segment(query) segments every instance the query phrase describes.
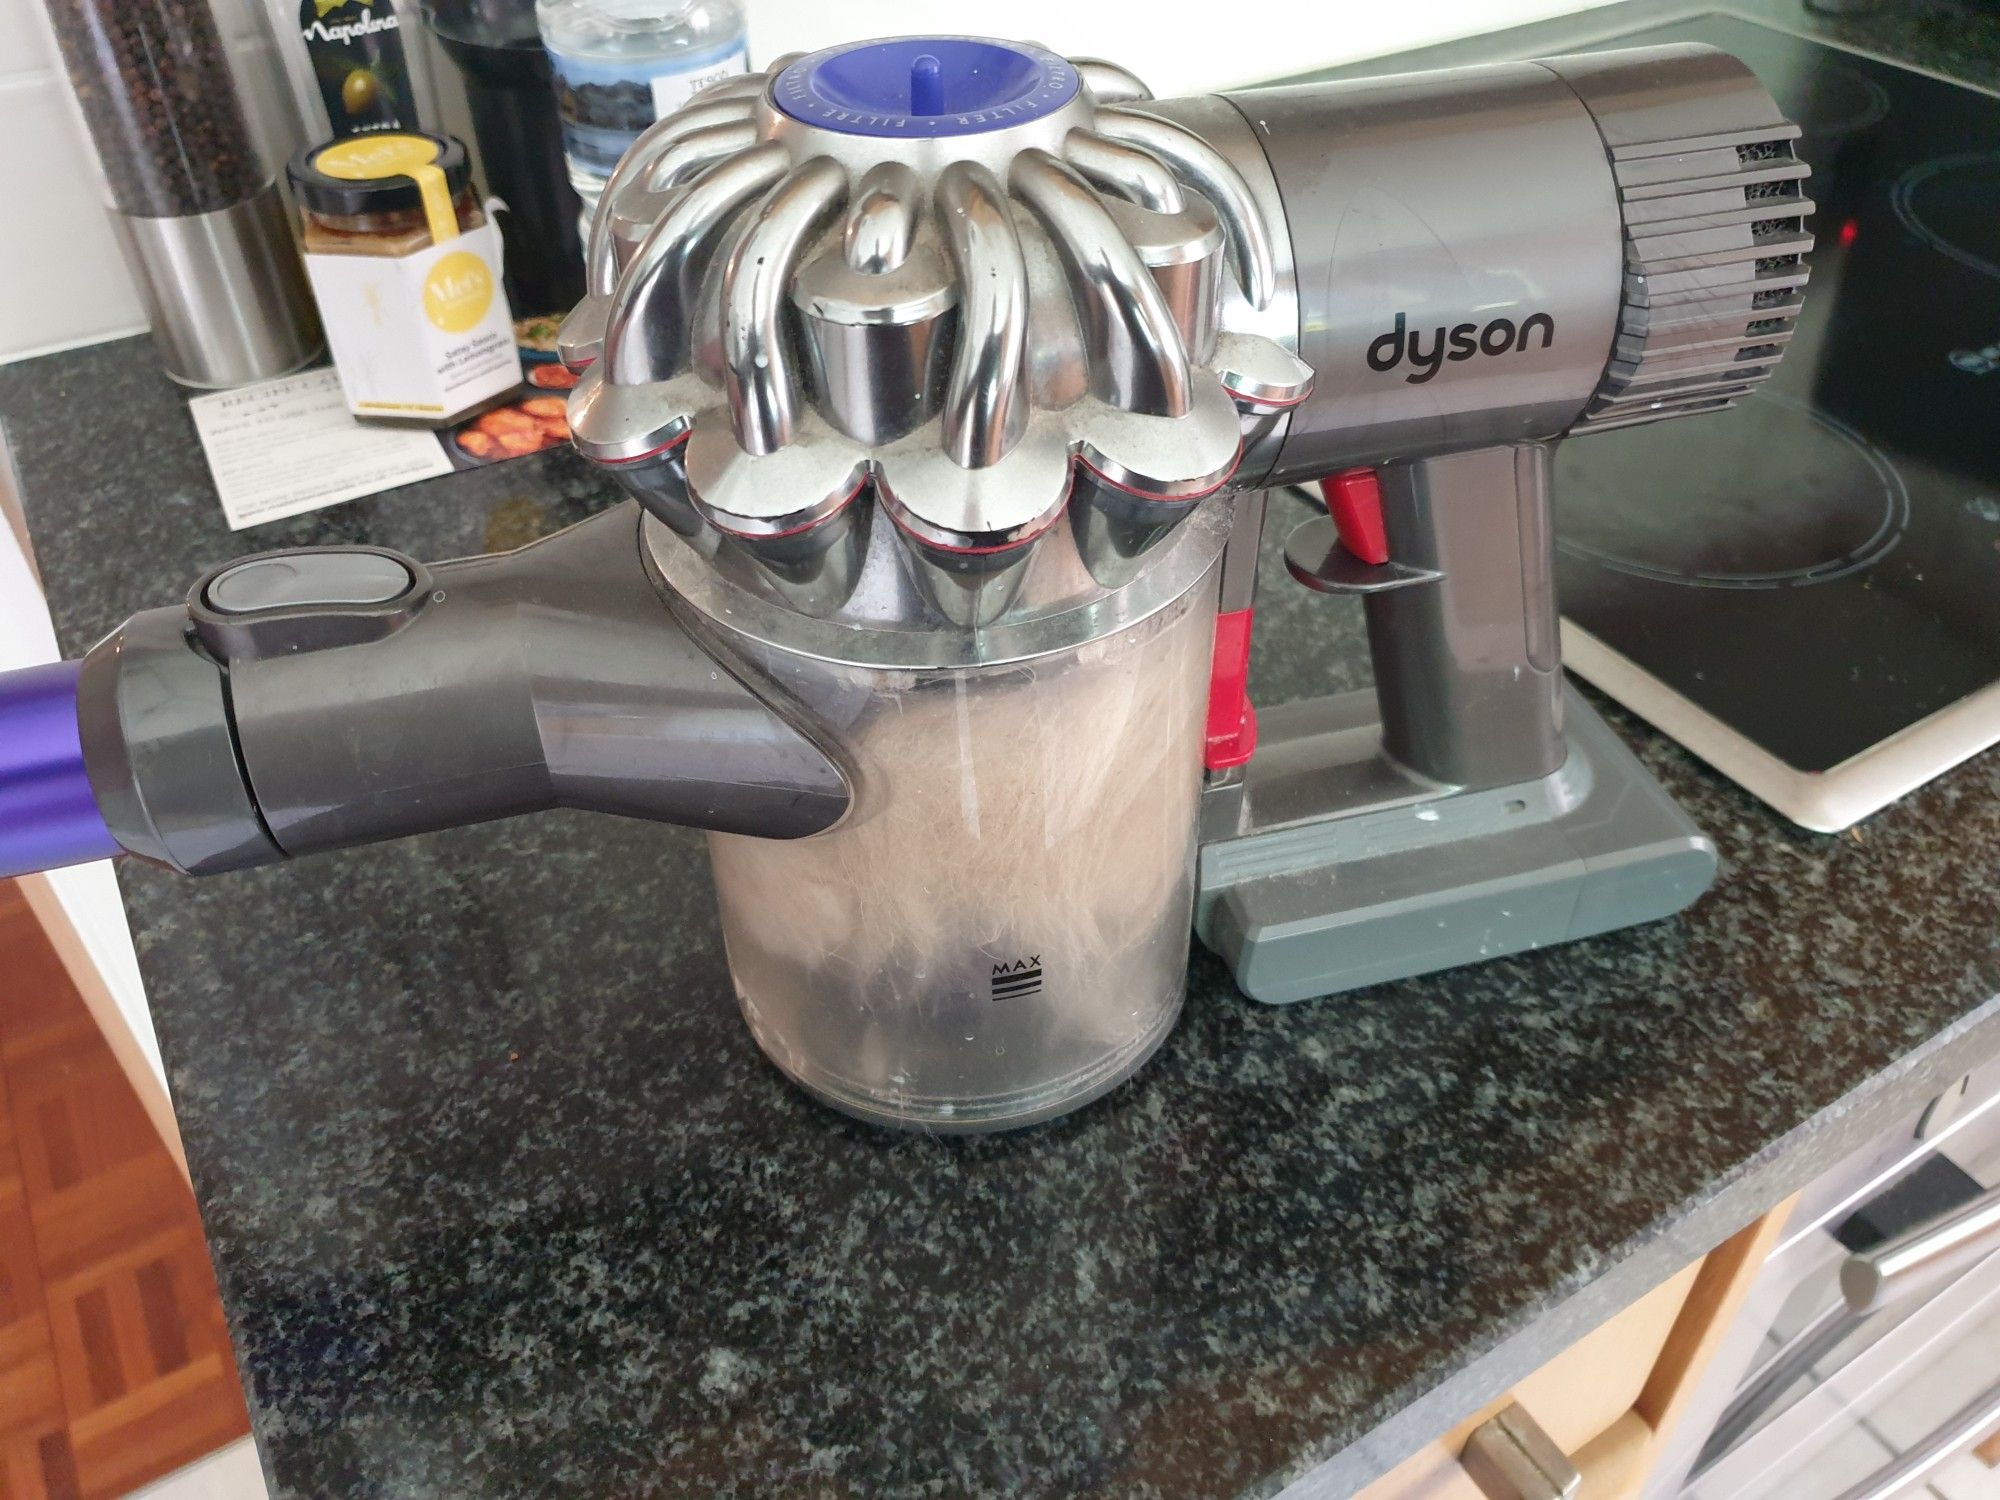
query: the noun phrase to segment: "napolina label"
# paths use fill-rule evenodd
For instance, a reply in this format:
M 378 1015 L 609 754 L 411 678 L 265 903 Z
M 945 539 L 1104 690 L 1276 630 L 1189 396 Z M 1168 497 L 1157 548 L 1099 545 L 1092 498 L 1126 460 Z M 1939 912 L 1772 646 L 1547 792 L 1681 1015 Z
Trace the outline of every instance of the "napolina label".
M 1384 372 L 1395 369 L 1407 359 L 1412 369 L 1404 378 L 1408 383 L 1419 384 L 1434 378 L 1446 361 L 1463 362 L 1478 356 L 1499 356 L 1528 349 L 1532 339 L 1539 335 L 1538 348 L 1547 349 L 1552 343 L 1555 327 L 1552 315 L 1533 312 L 1518 325 L 1508 318 L 1496 318 L 1482 325 L 1467 321 L 1448 328 L 1441 325 L 1428 334 L 1407 328 L 1407 314 L 1396 312 L 1392 328 L 1371 341 L 1365 354 L 1369 368 Z
M 371 131 L 421 129 L 400 18 L 392 0 L 301 0 L 298 15 L 299 30 L 335 138 Z

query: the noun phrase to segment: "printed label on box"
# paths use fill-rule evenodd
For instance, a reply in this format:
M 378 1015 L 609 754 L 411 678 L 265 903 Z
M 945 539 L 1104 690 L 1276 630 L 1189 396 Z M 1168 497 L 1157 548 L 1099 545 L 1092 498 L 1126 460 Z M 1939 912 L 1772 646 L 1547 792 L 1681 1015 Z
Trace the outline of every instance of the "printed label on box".
M 349 408 L 357 416 L 403 417 L 444 421 L 516 386 L 522 378 L 509 307 L 500 280 L 501 249 L 497 229 L 489 222 L 448 241 L 403 257 L 308 255 L 304 258 Z

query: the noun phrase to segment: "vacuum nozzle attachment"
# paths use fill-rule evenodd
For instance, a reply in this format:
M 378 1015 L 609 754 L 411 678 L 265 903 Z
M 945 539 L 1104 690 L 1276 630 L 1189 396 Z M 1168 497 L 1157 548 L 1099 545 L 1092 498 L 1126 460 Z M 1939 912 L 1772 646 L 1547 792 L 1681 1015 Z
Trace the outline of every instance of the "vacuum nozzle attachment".
M 665 606 L 641 562 L 638 510 L 629 503 L 517 552 L 428 566 L 379 548 L 308 548 L 234 561 L 199 581 L 185 604 L 138 613 L 82 661 L 0 675 L 0 874 L 16 874 L 130 852 L 188 873 L 210 873 L 553 807 L 593 810 L 773 838 L 797 838 L 831 829 L 849 806 L 848 777 L 790 709 L 695 639 Z

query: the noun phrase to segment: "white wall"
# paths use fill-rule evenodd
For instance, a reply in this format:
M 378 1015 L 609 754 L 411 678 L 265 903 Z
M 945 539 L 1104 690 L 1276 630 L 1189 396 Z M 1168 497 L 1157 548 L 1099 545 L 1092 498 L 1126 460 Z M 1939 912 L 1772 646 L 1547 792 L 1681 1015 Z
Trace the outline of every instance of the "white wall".
M 932 30 L 994 32 L 1031 38 L 1069 54 L 1107 56 L 1135 70 L 1161 95 L 1234 85 L 1606 3 L 1602 0 L 1297 0 L 1251 10 L 1182 0 L 869 0 L 748 0 L 753 59 L 864 36 Z M 145 323 L 103 213 L 94 164 L 73 111 L 37 0 L 0 0 L 0 142 L 0 205 L 0 360 L 139 330 Z M 251 99 L 253 126 L 280 157 L 296 134 L 269 41 L 255 17 L 263 0 L 215 0 L 234 63 Z M 1237 16 L 1255 14 L 1271 22 L 1263 27 L 1236 24 Z
M 0 361 L 143 330 L 146 322 L 107 221 L 96 163 L 70 98 L 40 0 L 0 0 L 0 139 L 12 143 L 0 156 L 0 202 L 8 206 L 0 232 Z M 254 134 L 272 159 L 292 151 L 298 132 L 267 32 L 258 18 L 262 0 L 214 0 L 228 51 L 241 80 Z
M 165 1077 L 122 901 L 108 860 L 51 872 L 48 881 L 130 1030 L 139 1052 L 163 1089 Z M 59 659 L 53 625 L 13 526 L 0 517 L 0 673 Z M 0 492 L 12 483 L 4 446 L 0 444 Z M 10 501 L 12 496 L 0 495 L 0 505 Z

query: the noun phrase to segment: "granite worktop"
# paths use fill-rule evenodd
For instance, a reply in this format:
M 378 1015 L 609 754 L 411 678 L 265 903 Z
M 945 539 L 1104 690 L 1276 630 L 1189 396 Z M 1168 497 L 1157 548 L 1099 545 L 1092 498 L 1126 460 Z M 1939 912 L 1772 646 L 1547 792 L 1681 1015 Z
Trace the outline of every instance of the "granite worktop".
M 1625 715 L 1610 718 L 1721 849 L 1722 879 L 1689 913 L 1639 930 L 1288 1009 L 1244 1001 L 1215 959 L 1196 951 L 1184 1021 L 1139 1078 L 1071 1118 L 1012 1137 L 940 1141 L 878 1132 L 816 1106 L 764 1063 L 734 1009 L 700 838 L 677 830 L 572 813 L 501 823 L 202 882 L 127 863 L 121 877 L 266 1468 L 279 1496 L 1166 1495 L 1351 1491 L 2000 1046 L 2000 754 L 1982 755 L 1840 838 L 1804 834 Z M 373 542 L 436 558 L 519 544 L 614 501 L 567 451 L 468 472 L 235 535 L 225 530 L 184 406 L 141 339 L 0 368 L 0 408 L 62 642 L 75 655 L 132 609 L 177 598 L 205 567 L 244 551 L 313 542 Z M 1356 615 L 1299 589 L 1269 591 L 1253 688 L 1265 702 L 1367 680 Z M 1992 24 L 1940 25 L 1860 39 L 1992 74 Z

